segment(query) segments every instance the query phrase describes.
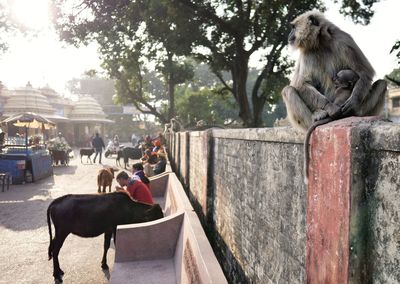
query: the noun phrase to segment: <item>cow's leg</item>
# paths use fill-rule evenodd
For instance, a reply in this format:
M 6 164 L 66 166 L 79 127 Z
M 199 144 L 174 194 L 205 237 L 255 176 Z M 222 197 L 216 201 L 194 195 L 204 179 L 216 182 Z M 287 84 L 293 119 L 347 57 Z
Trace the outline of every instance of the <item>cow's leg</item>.
M 109 188 L 109 192 L 111 192 L 111 184 L 110 182 Z
M 117 227 L 114 227 L 113 230 L 113 237 L 114 247 L 116 244 L 116 231 Z
M 56 281 L 62 282 L 62 275 L 64 275 L 64 273 L 61 269 L 59 263 L 58 256 L 61 248 L 65 240 L 68 235 L 68 233 L 61 233 L 58 231 L 56 231 L 55 237 L 53 240 L 53 248 L 52 252 L 53 258 L 53 275 Z
M 82 160 L 82 153 L 80 159 L 81 159 L 81 163 L 83 163 Z
M 110 246 L 111 238 L 113 230 L 107 230 L 104 235 L 105 236 L 104 241 L 104 251 L 102 260 L 101 264 L 102 269 L 106 269 L 108 270 L 109 268 L 107 264 L 107 252 Z
M 106 185 L 103 185 L 103 187 L 102 192 L 105 193 L 106 193 Z

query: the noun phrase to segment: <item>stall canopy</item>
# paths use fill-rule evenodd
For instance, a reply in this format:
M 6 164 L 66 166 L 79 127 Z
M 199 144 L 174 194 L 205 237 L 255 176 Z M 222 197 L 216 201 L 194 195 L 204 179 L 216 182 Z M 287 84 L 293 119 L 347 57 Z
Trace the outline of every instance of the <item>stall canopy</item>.
M 24 127 L 25 129 L 25 142 L 26 148 L 28 145 L 28 133 L 27 129 L 30 128 L 41 129 L 43 133 L 45 129 L 49 129 L 55 127 L 55 123 L 44 117 L 38 114 L 31 112 L 27 112 L 12 116 L 2 121 L 1 123 L 11 123 L 15 126 L 20 127 Z
M 53 128 L 55 127 L 55 123 L 44 117 L 38 114 L 31 112 L 26 112 L 8 118 L 2 121 L 1 123 L 12 123 L 14 126 L 30 128 L 43 129 L 41 130 Z

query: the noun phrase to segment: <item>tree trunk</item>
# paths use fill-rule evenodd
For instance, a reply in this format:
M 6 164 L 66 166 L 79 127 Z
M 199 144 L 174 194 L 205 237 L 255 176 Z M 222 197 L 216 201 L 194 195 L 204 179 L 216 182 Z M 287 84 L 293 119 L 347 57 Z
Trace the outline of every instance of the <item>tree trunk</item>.
M 252 118 L 251 111 L 247 95 L 246 85 L 247 81 L 248 71 L 248 58 L 243 55 L 239 56 L 238 60 L 234 63 L 235 65 L 233 72 L 232 71 L 233 80 L 235 80 L 235 86 L 234 91 L 236 94 L 236 99 L 239 105 L 240 113 L 239 111 L 239 116 L 242 120 L 245 127 L 250 127 L 252 124 Z
M 175 117 L 175 107 L 174 98 L 175 80 L 173 70 L 172 65 L 173 67 L 172 54 L 173 53 L 168 52 L 167 66 L 166 70 L 169 70 L 167 78 L 168 78 L 167 83 L 167 89 L 169 101 L 168 116 L 169 120 Z
M 252 99 L 253 105 L 253 116 L 252 127 L 258 127 L 262 126 L 263 121 L 262 118 L 262 114 L 266 100 L 264 96 L 258 97 L 254 97 L 253 95 Z
M 174 97 L 175 85 L 173 81 L 174 80 L 169 80 L 168 85 L 168 89 L 169 105 L 168 118 L 169 120 L 174 117 L 175 117 L 175 108 Z M 171 78 L 173 75 L 170 76 L 170 77 Z

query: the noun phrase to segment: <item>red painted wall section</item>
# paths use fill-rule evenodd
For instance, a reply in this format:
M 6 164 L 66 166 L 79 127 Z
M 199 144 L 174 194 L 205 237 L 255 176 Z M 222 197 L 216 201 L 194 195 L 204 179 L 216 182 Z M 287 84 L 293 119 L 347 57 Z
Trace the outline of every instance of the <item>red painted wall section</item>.
M 307 229 L 306 265 L 307 283 L 348 283 L 349 251 L 350 194 L 351 166 L 351 125 L 338 125 L 334 127 L 330 124 L 316 129 L 311 138 L 311 145 L 308 193 L 307 220 Z

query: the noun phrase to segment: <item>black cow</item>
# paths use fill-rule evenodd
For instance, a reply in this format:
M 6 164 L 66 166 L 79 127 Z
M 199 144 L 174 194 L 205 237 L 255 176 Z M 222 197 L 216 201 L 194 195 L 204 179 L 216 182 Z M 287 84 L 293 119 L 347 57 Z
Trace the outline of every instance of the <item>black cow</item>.
M 53 257 L 53 275 L 56 281 L 62 282 L 62 276 L 64 273 L 60 267 L 58 259 L 59 252 L 67 236 L 71 233 L 83 237 L 96 237 L 103 233 L 105 234 L 104 243 L 104 250 L 101 268 L 108 269 L 106 257 L 110 244 L 111 236 L 114 235 L 114 242 L 117 225 L 146 222 L 162 218 L 163 214 L 161 207 L 157 204 L 151 205 L 137 202 L 132 200 L 128 194 L 120 191 L 102 195 L 90 194 L 73 195 L 71 194 L 60 197 L 51 202 L 47 210 L 47 220 L 49 229 L 50 243 L 48 250 L 49 260 Z M 54 239 L 52 238 L 51 221 L 52 219 L 55 230 L 55 235 Z
M 91 159 L 91 155 L 96 151 L 92 148 L 83 148 L 79 150 L 81 151 L 80 152 L 81 164 L 82 162 L 82 158 L 83 156 L 87 156 L 87 163 L 89 160 L 91 164 L 92 163 Z
M 130 158 L 131 159 L 136 160 L 141 158 L 142 156 L 142 150 L 136 147 L 126 147 L 117 152 L 116 164 L 120 166 L 121 166 L 120 162 L 120 158 L 123 158 L 124 160 L 124 168 L 127 169 L 128 163 Z

